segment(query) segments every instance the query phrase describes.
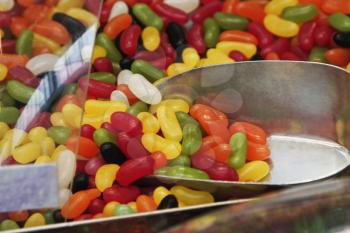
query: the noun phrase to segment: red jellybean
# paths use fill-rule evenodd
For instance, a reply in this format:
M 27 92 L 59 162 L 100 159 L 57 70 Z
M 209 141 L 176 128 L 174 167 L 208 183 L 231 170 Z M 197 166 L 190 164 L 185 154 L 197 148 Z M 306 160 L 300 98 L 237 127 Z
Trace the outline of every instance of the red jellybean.
M 87 163 L 85 165 L 84 170 L 88 175 L 95 176 L 96 173 L 99 168 L 105 164 L 105 162 L 103 158 L 99 157 L 94 157 L 90 159 L 89 159 Z
M 288 39 L 284 38 L 279 38 L 272 44 L 266 47 L 261 50 L 261 55 L 264 56 L 269 53 L 271 52 L 275 52 L 279 54 L 279 55 L 284 52 L 289 50 L 290 48 L 290 43 Z
M 137 102 L 138 100 L 138 98 L 132 93 L 128 87 L 128 85 L 126 84 L 122 84 L 118 85 L 116 89 L 123 92 L 127 97 L 129 102 L 130 105 L 131 103 L 131 105 Z
M 266 140 L 267 136 L 265 131 L 261 128 L 257 126 L 250 123 L 244 122 L 236 122 L 232 124 L 229 129 L 230 129 L 231 136 L 232 135 L 237 132 L 241 132 L 246 134 L 248 140 L 259 144 L 266 144 Z
M 219 145 L 224 143 L 224 141 L 221 137 L 214 135 L 210 135 L 205 137 L 202 139 L 202 144 L 201 149 L 207 150 L 208 149 L 212 149 Z
M 5 53 L 12 54 L 16 52 L 16 41 L 14 40 L 8 39 L 5 39 L 1 40 L 1 46 L 2 46 L 1 48 L 3 53 Z
M 322 4 L 323 4 L 324 0 L 299 0 L 299 4 L 312 4 L 318 7 L 319 8 L 321 8 Z
M 92 126 L 88 124 L 84 124 L 83 126 L 82 124 L 80 131 L 80 135 L 83 137 L 88 138 L 92 140 L 93 140 L 93 135 L 96 129 Z
M 111 94 L 116 88 L 113 84 L 108 83 L 92 79 L 83 78 L 79 80 L 79 87 L 83 90 L 85 90 L 87 86 L 88 92 L 87 90 L 88 95 L 93 96 L 97 98 L 109 99 L 109 98 Z
M 113 66 L 111 61 L 110 60 L 106 58 L 100 57 L 95 59 L 93 65 L 94 69 L 99 72 L 106 72 L 113 73 Z
M 167 57 L 165 52 L 162 48 L 158 48 L 158 49 L 152 52 L 146 51 L 140 51 L 135 54 L 134 59 L 139 59 L 144 60 L 148 62 L 154 66 L 162 70 L 166 69 L 167 65 L 166 57 Z
M 116 181 L 120 184 L 124 186 L 127 186 L 131 184 L 141 178 L 145 176 L 147 176 L 153 174 L 154 162 L 153 158 L 150 156 L 145 156 L 140 158 L 132 159 L 128 160 L 121 165 L 120 168 L 117 173 L 116 177 Z
M 46 6 L 47 5 L 36 4 L 35 5 L 31 5 L 26 8 L 25 9 L 22 15 L 25 18 L 31 23 L 37 23 L 45 19 L 47 19 L 51 11 L 50 7 Z
M 205 53 L 206 47 L 206 45 L 204 41 L 203 33 L 203 28 L 201 24 L 195 24 L 188 30 L 187 39 L 189 46 L 190 46 L 196 49 L 199 54 L 201 54 Z
M 106 204 L 104 200 L 100 199 L 96 199 L 92 201 L 91 200 L 90 206 L 89 204 L 88 210 L 90 214 L 95 214 L 102 213 L 103 211 L 103 209 L 105 205 Z
M 235 13 L 238 15 L 245 17 L 254 21 L 262 23 L 264 19 L 265 15 L 264 7 L 259 4 L 255 2 L 239 2 L 235 7 Z
M 163 31 L 161 34 L 161 39 L 160 46 L 164 51 L 166 55 L 166 67 L 167 67 L 175 61 L 176 57 L 176 52 L 175 50 L 169 42 L 168 36 L 166 32 Z
M 168 162 L 165 155 L 161 152 L 155 152 L 150 155 L 153 158 L 154 162 L 154 167 L 153 169 L 155 170 L 163 167 L 167 165 Z
M 19 36 L 22 31 L 29 27 L 29 23 L 28 20 L 23 17 L 12 17 L 11 21 L 10 29 L 13 34 L 17 37 Z
M 314 35 L 317 24 L 315 21 L 310 21 L 306 22 L 301 26 L 300 31 L 297 38 L 298 38 L 298 41 L 300 48 L 306 51 L 310 51 L 314 46 Z
M 326 46 L 330 44 L 332 40 L 332 36 L 334 32 L 335 31 L 328 26 L 319 26 L 315 29 L 314 34 L 314 38 L 316 45 L 321 46 L 321 47 Z
M 331 64 L 343 67 L 347 65 L 350 61 L 350 49 L 340 48 L 329 49 L 325 54 L 325 57 L 327 61 Z
M 14 66 L 9 69 L 7 77 L 8 80 L 16 80 L 28 86 L 35 88 L 39 85 L 40 81 L 31 71 L 26 68 L 22 66 Z
M 249 32 L 255 36 L 258 40 L 258 45 L 262 48 L 264 48 L 272 44 L 274 40 L 274 38 L 272 34 L 268 31 L 267 31 L 263 25 L 263 24 L 256 22 L 250 22 L 247 27 L 248 31 Z
M 126 14 L 123 14 L 116 16 L 106 24 L 104 28 L 104 32 L 110 39 L 114 40 L 119 34 L 130 26 L 132 22 L 132 17 L 128 14 L 124 13 Z
M 252 141 L 248 141 L 247 152 L 247 161 L 264 160 L 268 159 L 270 155 L 270 151 L 267 145 L 263 145 L 251 142 Z
M 114 129 L 118 132 L 123 132 L 127 133 L 131 137 L 136 137 L 141 135 L 142 133 L 142 122 L 136 117 L 126 112 L 116 112 L 111 115 L 111 123 Z
M 122 32 L 120 39 L 120 48 L 122 52 L 129 56 L 134 56 L 137 50 L 138 45 L 138 41 L 141 33 L 141 27 L 138 25 L 134 24 L 126 29 L 126 30 Z
M 195 11 L 192 16 L 192 19 L 194 23 L 198 23 L 200 24 L 207 18 L 213 16 L 216 12 L 221 10 L 222 8 L 222 3 L 218 1 L 212 1 L 212 2 L 202 6 Z
M 113 201 L 116 201 L 122 204 L 125 204 L 129 202 L 135 201 L 136 199 L 140 194 L 140 189 L 135 186 L 129 186 L 125 187 L 111 187 L 104 190 L 103 194 L 103 198 L 106 203 Z
M 17 122 L 16 127 L 16 128 L 20 128 L 26 130 L 24 131 L 28 131 L 31 129 L 35 127 L 43 127 L 47 129 L 47 128 L 51 127 L 51 124 L 50 119 L 51 113 L 47 112 L 42 112 L 40 113 L 36 113 L 36 114 L 32 120 L 32 121 L 28 123 L 27 121 L 25 125 L 22 125 L 20 121 Z M 22 115 L 24 116 L 29 113 L 27 113 L 23 112 L 30 108 L 27 107 L 23 110 Z M 29 112 L 32 110 L 28 110 Z M 22 126 L 24 127 L 19 127 Z
M 86 165 L 87 161 L 85 160 L 77 160 L 76 166 L 76 170 L 75 172 L 76 174 L 80 173 L 84 173 L 84 169 Z
M 234 50 L 229 53 L 229 57 L 236 61 L 236 62 L 245 61 L 247 60 L 247 58 L 244 54 L 239 51 L 235 50 Z
M 167 18 L 169 21 L 174 22 L 175 22 L 182 25 L 187 23 L 187 22 L 189 19 L 189 17 L 187 13 L 179 9 L 173 7 L 164 3 L 157 3 L 152 5 L 152 8 L 159 16 Z
M 100 21 L 101 26 L 104 26 L 108 21 L 112 6 L 113 5 L 110 5 L 104 4 L 101 10 L 100 15 L 99 21 Z
M 222 11 L 222 12 L 227 13 L 233 14 L 236 12 L 234 11 L 235 9 L 236 4 L 240 1 L 238 0 L 225 0 L 223 4 Z
M 75 221 L 79 221 L 92 219 L 93 218 L 93 214 L 83 214 L 73 219 Z
M 135 137 L 131 138 L 126 132 L 120 132 L 122 133 L 118 133 L 117 138 L 118 145 L 119 147 L 122 151 L 125 156 L 129 159 L 133 159 L 146 156 L 149 155 L 148 151 L 145 149 L 141 142 L 141 137 Z
M 282 53 L 281 52 L 280 59 L 283 60 L 288 60 L 295 61 L 293 60 L 299 61 L 303 60 L 294 53 L 290 51 L 286 51 Z
M 117 130 L 114 129 L 112 125 L 108 122 L 104 122 L 103 124 L 102 122 L 101 128 L 103 128 L 107 130 L 111 133 L 113 134 L 117 134 L 118 133 Z

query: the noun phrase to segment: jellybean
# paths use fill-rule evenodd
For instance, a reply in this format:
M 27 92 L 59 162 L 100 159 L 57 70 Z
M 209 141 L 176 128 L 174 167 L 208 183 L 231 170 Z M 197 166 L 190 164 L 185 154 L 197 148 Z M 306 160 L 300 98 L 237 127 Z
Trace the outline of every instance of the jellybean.
M 96 38 L 96 44 L 106 49 L 107 53 L 107 57 L 113 62 L 119 62 L 122 57 L 121 53 L 119 51 L 108 36 L 104 33 L 99 33 Z
M 171 192 L 166 188 L 162 186 L 160 186 L 156 188 L 153 192 L 153 198 L 156 204 L 156 205 L 160 206 L 159 205 L 163 199 L 164 198 L 169 195 L 171 195 Z
M 44 53 L 31 58 L 26 64 L 25 67 L 28 69 L 35 75 L 41 74 L 53 70 L 59 58 L 59 57 L 53 54 L 45 53 Z
M 192 19 L 194 23 L 202 23 L 205 19 L 214 15 L 217 11 L 221 10 L 222 6 L 222 3 L 217 1 L 212 1 L 212 2 L 202 6 L 195 11 L 192 15 Z
M 111 201 L 109 202 L 104 206 L 103 211 L 103 213 L 102 211 L 104 217 L 107 217 L 114 216 L 114 212 L 116 208 L 116 207 L 120 205 L 120 203 L 115 201 Z
M 264 47 L 273 43 L 273 35 L 268 31 L 265 28 L 261 23 L 256 22 L 252 22 L 247 25 L 248 31 L 258 38 L 258 43 L 260 47 Z
M 257 45 L 258 43 L 258 41 L 256 37 L 252 34 L 244 31 L 236 30 L 226 30 L 220 34 L 219 40 L 222 41 L 231 41 L 242 42 L 251 43 Z
M 182 154 L 187 155 L 191 155 L 193 154 L 200 148 L 201 144 L 201 140 L 202 136 L 201 131 L 198 125 L 190 124 L 186 124 L 183 128 L 183 133 L 182 150 Z
M 267 145 L 263 145 L 255 143 L 248 141 L 247 150 L 246 160 L 249 161 L 260 160 L 264 160 L 268 159 L 270 155 L 270 151 Z
M 46 21 L 39 22 L 34 25 L 33 26 L 33 32 L 37 33 L 50 39 L 60 44 L 65 44 L 69 42 L 70 36 L 68 32 L 65 27 L 61 24 L 55 21 L 51 20 L 44 20 Z
M 178 120 L 182 129 L 183 129 L 186 124 L 192 124 L 198 126 L 199 126 L 198 122 L 196 121 L 190 116 L 184 112 L 180 111 L 179 111 L 175 113 Z
M 265 8 L 265 12 L 268 14 L 280 15 L 286 7 L 294 6 L 298 4 L 298 0 L 273 0 L 266 4 Z
M 314 36 L 317 25 L 317 23 L 313 21 L 311 21 L 303 24 L 300 29 L 300 33 L 298 35 L 298 41 L 300 48 L 307 51 L 311 50 L 313 48 L 315 41 Z
M 140 100 L 148 104 L 158 104 L 161 100 L 161 94 L 157 87 L 153 85 L 143 76 L 139 74 L 134 74 L 130 79 L 129 83 L 129 87 L 132 93 Z
M 239 180 L 245 182 L 255 182 L 259 181 L 268 175 L 270 169 L 268 164 L 266 162 L 262 161 L 253 161 L 247 163 L 241 168 L 238 171 L 239 176 Z
M 332 29 L 328 26 L 320 26 L 315 29 L 314 36 L 315 43 L 319 46 L 326 46 L 330 44 L 331 42 L 332 37 L 334 33 Z
M 267 46 L 260 51 L 261 55 L 264 56 L 271 52 L 276 52 L 278 54 L 285 52 L 283 51 L 288 51 L 290 47 L 290 43 L 288 39 L 284 38 L 279 38 L 272 44 L 268 46 Z
M 29 57 L 33 56 L 32 55 L 32 50 L 33 36 L 33 32 L 30 30 L 23 30 L 17 40 L 16 45 L 16 51 L 17 53 L 22 55 L 26 55 Z
M 15 221 L 8 219 L 4 220 L 3 220 L 0 225 L 0 230 L 4 231 L 11 230 L 19 229 L 19 228 L 18 224 Z
M 121 132 L 117 134 L 117 139 L 118 145 L 121 150 L 128 159 L 143 157 L 149 155 L 149 154 L 141 142 L 140 136 L 138 137 L 130 137 L 130 135 L 125 132 Z
M 104 30 L 103 32 L 112 40 L 114 40 L 119 34 L 130 26 L 132 22 L 132 19 L 130 15 L 128 14 L 122 14 L 117 16 L 116 16 L 110 21 L 107 24 L 104 28 Z
M 46 223 L 44 216 L 40 213 L 35 213 L 33 214 L 28 218 L 24 224 L 24 228 L 40 226 L 45 225 Z
M 328 17 L 328 21 L 331 26 L 336 29 L 342 32 L 349 32 L 350 30 L 350 19 L 347 15 L 340 13 L 337 13 L 333 14 Z
M 149 51 L 154 51 L 159 47 L 160 43 L 160 36 L 159 32 L 155 27 L 149 26 L 150 27 L 146 27 L 142 32 L 142 39 L 144 48 Z
M 103 159 L 99 157 L 94 157 L 90 159 L 89 159 L 87 163 L 85 165 L 84 170 L 88 175 L 95 176 L 96 173 L 99 168 L 104 165 L 104 159 Z
M 117 187 L 112 186 L 114 187 L 108 188 L 103 192 L 103 198 L 105 201 L 106 202 L 116 201 L 122 204 L 125 204 L 132 201 L 135 201 L 138 196 L 140 195 L 140 191 L 138 187 L 134 186 L 119 187 L 115 186 Z
M 79 191 L 88 189 L 89 181 L 89 176 L 87 174 L 78 172 L 80 173 L 78 173 L 76 174 L 73 180 L 72 187 L 72 193 L 75 193 Z
M 72 17 L 68 15 L 63 13 L 58 12 L 53 14 L 52 19 L 57 22 L 63 25 L 70 34 L 73 41 L 74 41 L 80 38 L 86 30 L 86 26 L 79 21 Z
M 96 80 L 109 83 L 114 84 L 116 83 L 116 78 L 113 74 L 105 72 L 95 72 L 90 74 L 90 78 Z
M 101 128 L 100 129 L 96 129 L 93 135 L 93 138 L 95 142 L 98 146 L 102 146 L 101 145 L 107 142 L 111 142 L 114 143 L 116 139 L 115 140 L 115 135 L 114 135 L 105 129 Z
M 179 156 L 174 159 L 170 161 L 169 166 L 178 166 L 176 165 L 180 166 L 189 167 L 191 166 L 191 162 L 190 158 L 186 155 L 181 155 Z
M 142 75 L 146 78 L 152 83 L 164 77 L 165 76 L 163 72 L 155 67 L 149 63 L 143 60 L 136 60 L 132 63 L 131 70 L 134 73 L 138 73 Z
M 114 164 L 108 164 L 102 166 L 97 170 L 95 178 L 95 183 L 98 190 L 102 192 L 107 188 L 113 187 L 112 186 L 115 179 L 116 175 L 120 169 L 118 165 Z
M 109 16 L 108 21 L 111 21 L 114 17 L 119 16 L 119 15 L 128 13 L 129 10 L 127 4 L 125 2 L 121 1 L 116 1 L 113 5 L 110 11 L 110 12 Z
M 250 21 L 245 18 L 237 15 L 235 15 L 219 12 L 217 12 L 214 16 L 214 18 L 218 24 L 221 29 L 226 30 L 242 30 L 246 29 L 247 25 L 249 22 Z
M 289 21 L 283 19 L 275 15 L 269 14 L 264 19 L 264 24 L 267 29 L 268 30 L 273 34 L 282 37 L 287 37 L 287 38 L 296 36 L 297 35 L 299 31 L 299 27 L 296 23 Z
M 176 165 L 177 166 L 165 167 L 161 168 L 155 171 L 155 175 L 164 175 L 174 177 L 179 177 L 197 179 L 209 179 L 209 178 L 208 174 L 200 170 L 193 168 Z
M 96 24 L 97 20 L 96 16 L 88 11 L 85 10 L 81 8 L 73 7 L 66 12 L 67 15 L 72 17 L 73 18 L 74 18 L 85 25 L 86 26 L 92 26 L 95 22 Z
M 67 148 L 72 149 L 70 150 L 75 150 L 78 144 L 78 140 L 79 141 L 78 154 L 86 158 L 90 158 L 95 156 L 98 153 L 99 149 L 93 140 L 87 138 L 81 137 L 72 136 L 67 139 L 66 144 Z
M 113 84 L 107 83 L 100 81 L 92 79 L 83 78 L 79 80 L 79 85 L 81 88 L 82 89 L 88 88 L 88 95 L 94 96 L 94 97 L 107 99 L 109 98 L 111 93 L 115 90 L 115 86 Z
M 181 10 L 164 3 L 156 3 L 152 5 L 152 8 L 155 12 L 156 13 L 161 16 L 169 19 L 169 20 L 183 25 L 184 24 L 189 20 L 188 14 Z
M 136 25 L 132 25 L 122 32 L 120 39 L 120 47 L 121 51 L 125 53 L 126 55 L 131 56 L 135 55 L 137 49 L 138 41 L 139 38 L 141 33 L 141 29 L 140 26 Z
M 33 87 L 34 88 L 38 86 L 40 81 L 31 71 L 24 67 L 19 66 L 15 66 L 8 70 L 7 76 L 7 80 L 16 80 L 27 86 Z
M 132 115 L 137 116 L 139 113 L 147 111 L 148 107 L 146 106 L 148 105 L 141 101 L 139 101 L 137 102 L 128 108 L 127 108 L 126 112 L 130 113 Z
M 206 46 L 206 45 L 203 38 L 204 38 L 204 34 L 202 25 L 200 24 L 195 24 L 188 30 L 187 35 L 188 44 L 193 47 L 197 50 L 197 52 L 201 54 L 205 52 Z
M 20 115 L 20 111 L 17 108 L 13 107 L 0 107 L 0 121 L 8 124 L 12 124 L 15 123 Z
M 265 131 L 261 128 L 257 126 L 247 122 L 234 122 L 230 127 L 229 129 L 231 134 L 233 134 L 237 132 L 241 132 L 245 134 L 248 140 L 259 144 L 266 144 L 266 136 L 267 138 Z
M 250 1 L 251 2 L 246 1 L 244 2 L 237 2 L 237 3 L 234 7 L 234 13 L 241 16 L 248 18 L 253 21 L 259 22 L 263 22 L 263 20 L 265 16 L 264 7 L 260 4 L 258 2 L 254 2 Z
M 350 32 L 338 32 L 334 34 L 333 39 L 336 44 L 342 47 L 349 48 L 350 48 L 350 42 L 349 35 L 350 37 Z
M 112 63 L 109 59 L 102 57 L 98 58 L 96 58 L 93 63 L 93 67 L 94 67 L 96 71 L 101 72 L 107 72 L 112 73 L 113 71 L 113 67 Z
M 137 117 L 142 123 L 142 132 L 145 133 L 158 133 L 160 126 L 158 121 L 156 117 L 150 113 L 146 112 L 142 112 L 138 114 Z
M 197 9 L 198 5 L 199 7 L 200 1 L 198 0 L 180 0 L 176 1 L 170 0 L 164 0 L 164 3 L 169 5 L 175 8 L 182 10 L 187 13 L 189 13 L 196 9 Z
M 346 66 L 350 61 L 350 51 L 349 49 L 341 48 L 335 48 L 329 50 L 325 53 L 325 57 L 327 61 L 331 64 L 339 66 Z
M 128 205 L 119 205 L 117 206 L 116 206 L 114 214 L 115 216 L 119 216 L 133 214 L 134 212 L 134 210 Z
M 308 61 L 309 59 L 309 61 L 318 62 L 323 62 L 323 63 L 327 62 L 326 57 L 325 59 L 325 54 L 327 50 L 327 48 L 318 47 L 314 47 L 311 51 L 309 55 Z
M 57 156 L 57 164 L 58 180 L 59 186 L 62 190 L 62 188 L 67 188 L 73 179 L 75 173 L 76 167 L 76 157 L 75 155 L 72 151 L 65 149 L 61 151 L 60 151 Z M 54 155 L 51 156 L 54 157 Z
M 162 200 L 158 205 L 158 210 L 166 209 L 175 208 L 179 207 L 179 204 L 175 196 L 170 194 L 170 195 L 165 196 Z
M 136 199 L 136 203 L 138 212 L 144 212 L 153 211 L 157 209 L 157 206 L 153 199 L 153 198 L 150 197 L 146 195 L 141 195 Z
M 163 21 L 159 16 L 155 14 L 151 8 L 145 4 L 141 3 L 138 3 L 133 6 L 132 11 L 135 17 L 145 25 L 148 26 L 152 26 L 156 28 L 160 31 L 162 30 L 163 26 Z
M 348 2 L 347 1 L 339 0 L 324 0 L 322 6 L 322 10 L 327 13 L 330 14 L 338 12 L 346 14 L 349 14 L 350 12 L 350 7 Z
M 215 201 L 213 196 L 208 192 L 202 191 L 198 191 L 187 188 L 183 186 L 175 186 L 170 189 L 170 190 L 174 195 L 179 200 L 183 202 L 187 205 L 191 205 L 206 204 L 211 203 Z
M 108 109 L 112 109 L 115 111 L 121 111 L 121 112 L 126 110 L 127 106 L 123 103 L 119 101 L 113 101 L 93 100 L 87 100 L 85 104 L 85 110 L 87 114 L 96 114 L 94 115 L 104 114 Z
M 232 153 L 230 157 L 229 158 L 229 165 L 232 167 L 237 169 L 243 167 L 245 163 L 246 159 L 247 151 L 247 138 L 245 134 L 240 132 L 238 132 L 233 134 L 230 140 L 230 144 L 232 148 Z
M 13 157 L 18 163 L 25 164 L 35 161 L 41 154 L 41 149 L 39 144 L 32 142 L 26 144 L 16 148 L 13 152 Z
M 247 58 L 251 58 L 256 53 L 257 49 L 255 45 L 253 44 L 243 42 L 227 41 L 222 41 L 216 44 L 216 48 L 222 51 L 226 54 L 229 54 L 230 51 L 235 50 L 239 51 L 244 54 Z
M 280 16 L 284 19 L 298 23 L 302 23 L 313 19 L 317 16 L 317 8 L 312 4 L 308 4 L 306 5 L 300 5 L 288 7 L 284 9 L 282 15 Z
M 159 106 L 157 110 L 157 118 L 158 118 L 161 130 L 166 139 L 174 141 L 181 141 L 182 137 L 182 132 L 174 111 L 170 108 L 165 106 Z
M 114 128 L 119 132 L 125 132 L 131 136 L 132 137 L 138 136 L 141 135 L 142 131 L 142 124 L 140 120 L 134 116 L 128 113 L 124 112 L 116 112 L 111 115 L 111 123 Z
M 6 85 L 6 90 L 9 95 L 16 100 L 21 102 L 23 103 L 27 103 L 31 97 L 34 92 L 34 89 L 23 84 L 15 80 L 9 80 Z
M 207 18 L 204 22 L 204 39 L 205 43 L 208 48 L 213 48 L 217 44 L 220 31 L 219 26 L 213 18 Z
M 174 22 L 170 22 L 166 30 L 167 34 L 168 35 L 170 44 L 175 48 L 178 48 L 186 44 L 186 36 L 185 36 L 183 28 L 178 24 Z

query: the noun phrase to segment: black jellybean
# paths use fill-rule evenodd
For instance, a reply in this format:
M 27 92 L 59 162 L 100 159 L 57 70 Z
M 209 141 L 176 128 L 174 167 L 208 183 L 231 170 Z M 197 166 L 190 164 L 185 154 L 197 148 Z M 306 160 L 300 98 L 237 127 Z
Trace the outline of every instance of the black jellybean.
M 167 196 L 163 198 L 159 205 L 157 209 L 159 210 L 164 209 L 177 208 L 178 206 L 178 202 L 175 196 L 173 195 L 167 195 Z
M 333 39 L 335 43 L 341 47 L 348 48 L 350 48 L 350 32 L 338 32 L 334 34 Z
M 105 142 L 107 143 L 103 143 L 100 147 L 100 152 L 102 156 L 106 163 L 111 163 L 120 165 L 126 161 L 126 157 L 125 156 L 122 152 L 115 144 L 110 142 Z
M 53 20 L 58 22 L 62 24 L 67 30 L 70 34 L 72 38 L 73 42 L 81 37 L 86 30 L 86 26 L 77 20 L 63 13 L 55 13 L 52 17 Z
M 134 61 L 134 59 L 129 57 L 124 57 L 120 60 L 119 64 L 121 68 L 122 69 L 126 69 L 130 70 L 131 69 L 131 65 Z
M 83 173 L 77 173 L 74 178 L 72 186 L 72 193 L 75 193 L 79 191 L 87 189 L 89 184 L 89 176 L 87 174 Z
M 61 215 L 61 210 L 59 209 L 55 210 L 54 210 L 52 214 L 53 218 L 56 223 L 60 223 L 65 221 L 64 217 Z
M 171 22 L 168 26 L 166 31 L 169 38 L 169 41 L 171 44 L 175 49 L 179 46 L 186 44 L 186 37 L 183 28 L 178 24 L 174 22 Z

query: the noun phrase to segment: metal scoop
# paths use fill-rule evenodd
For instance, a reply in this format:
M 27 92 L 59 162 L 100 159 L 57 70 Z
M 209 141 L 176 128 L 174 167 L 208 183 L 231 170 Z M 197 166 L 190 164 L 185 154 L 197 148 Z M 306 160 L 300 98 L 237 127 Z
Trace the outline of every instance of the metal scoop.
M 262 192 L 278 188 L 321 180 L 337 175 L 345 170 L 350 164 L 349 150 L 350 142 L 350 74 L 342 69 L 329 65 L 305 62 L 265 61 L 226 64 L 195 69 L 191 71 L 178 75 L 158 84 L 164 98 L 182 98 L 193 103 L 197 101 L 204 102 L 227 114 L 231 122 L 236 120 L 252 122 L 263 127 L 270 136 L 268 142 L 272 154 L 269 160 L 271 167 L 270 175 L 260 182 L 230 182 L 210 180 L 200 180 L 160 176 L 152 176 L 145 179 L 150 183 L 157 184 L 179 184 L 198 189 L 212 192 L 219 199 L 231 196 L 244 197 L 255 195 Z

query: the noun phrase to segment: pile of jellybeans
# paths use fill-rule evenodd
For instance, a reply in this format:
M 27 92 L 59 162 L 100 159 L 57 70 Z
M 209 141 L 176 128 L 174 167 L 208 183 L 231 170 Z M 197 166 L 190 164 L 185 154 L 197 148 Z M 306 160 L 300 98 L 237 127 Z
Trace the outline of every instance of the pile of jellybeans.
M 155 84 L 165 78 L 198 67 L 235 61 L 258 60 L 304 60 L 324 62 L 350 69 L 350 25 L 350 3 L 346 0 L 189 0 L 107 0 L 103 2 L 101 14 L 98 19 L 99 0 L 6 0 L 0 2 L 0 161 L 2 165 L 57 162 L 61 210 L 35 211 L 20 211 L 0 215 L 0 230 L 37 226 L 56 222 L 122 215 L 139 212 L 213 202 L 213 197 L 209 193 L 176 186 L 168 190 L 164 187 L 141 188 L 133 184 L 139 178 L 152 174 L 191 178 L 238 181 L 259 181 L 269 173 L 269 167 L 265 161 L 269 155 L 265 132 L 259 127 L 246 122 L 235 122 L 229 126 L 226 115 L 204 104 L 191 105 L 180 99 L 163 100 Z M 86 30 L 98 20 L 100 25 L 92 56 L 92 74 L 84 75 L 75 83 L 66 84 L 50 108 L 36 114 L 33 121 L 24 126 L 18 127 L 17 122 L 40 83 L 43 75 L 51 71 L 59 58 L 73 42 L 77 41 Z M 86 88 L 88 99 L 84 105 L 83 101 Z M 80 124 L 81 114 L 84 121 Z

